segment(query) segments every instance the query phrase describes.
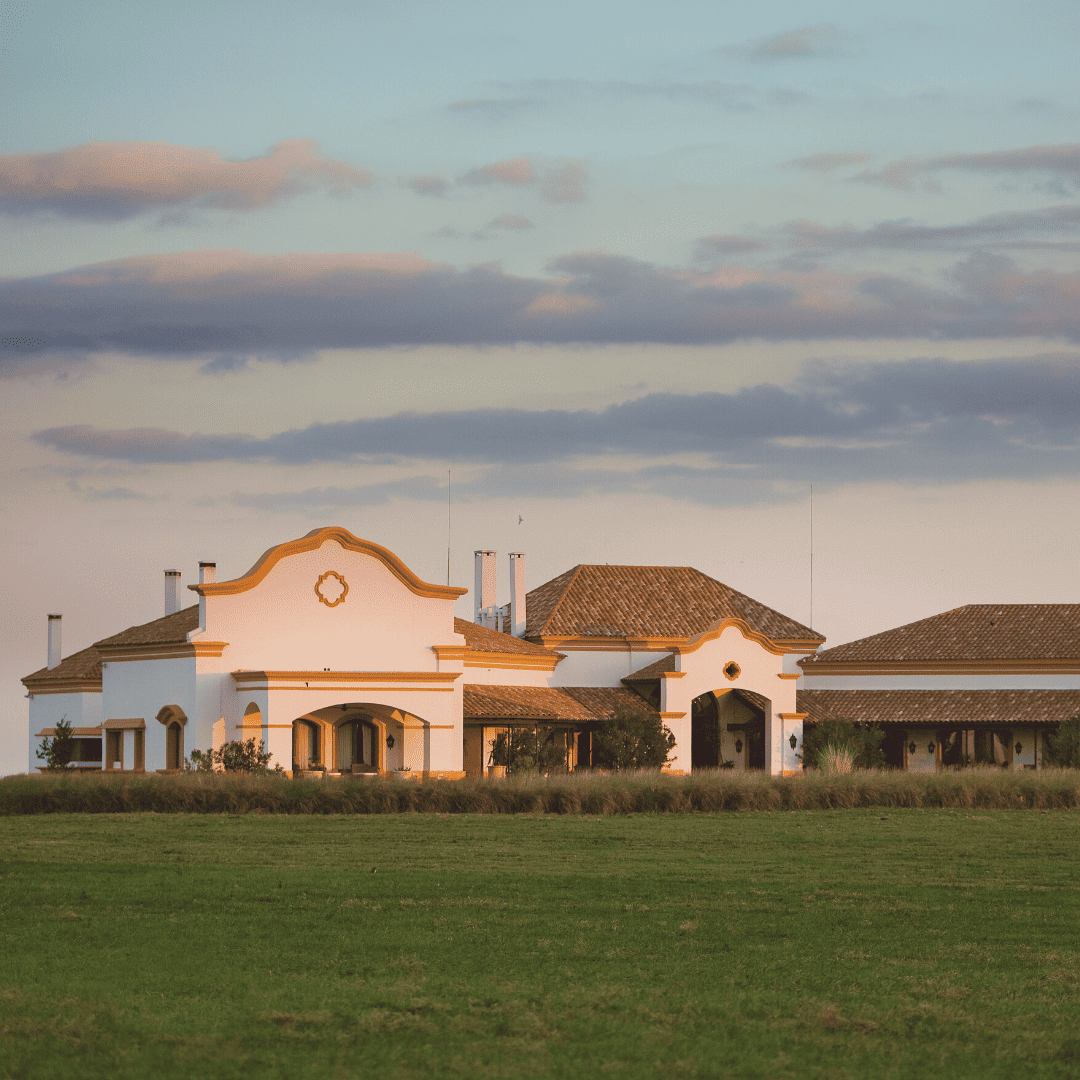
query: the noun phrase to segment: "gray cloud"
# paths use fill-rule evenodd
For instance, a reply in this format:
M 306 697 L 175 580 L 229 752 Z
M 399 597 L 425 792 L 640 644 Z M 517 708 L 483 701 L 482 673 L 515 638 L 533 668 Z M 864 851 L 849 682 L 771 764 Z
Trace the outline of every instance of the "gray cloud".
M 749 237 L 731 234 L 718 234 L 701 238 L 698 242 L 700 255 L 731 255 L 752 253 L 768 249 L 768 245 L 762 241 Z
M 770 272 L 727 266 L 714 270 L 675 270 L 602 253 L 577 253 L 553 261 L 549 277 L 516 276 L 489 265 L 460 270 L 414 256 L 348 253 L 267 255 L 235 251 L 197 251 L 123 259 L 45 276 L 0 282 L 0 322 L 13 340 L 40 340 L 44 345 L 22 354 L 24 364 L 51 353 L 109 351 L 162 356 L 196 356 L 212 362 L 215 354 L 306 359 L 320 349 L 432 344 L 585 343 L 719 343 L 754 338 L 770 340 L 858 338 L 1039 336 L 1080 340 L 1080 272 L 1021 271 L 1007 261 L 976 253 L 934 285 L 905 277 L 790 269 Z
M 842 38 L 838 29 L 830 24 L 821 24 L 794 29 L 725 49 L 723 53 L 757 61 L 779 61 L 836 55 L 839 51 Z
M 1022 247 L 1076 249 L 1076 243 L 1063 240 L 1038 240 L 1039 236 L 1063 237 L 1080 233 L 1080 207 L 1066 205 L 1044 208 L 1037 211 L 1005 213 L 989 216 L 963 225 L 921 226 L 906 221 L 881 223 L 869 229 L 857 229 L 853 227 L 826 227 L 808 220 L 790 223 L 785 230 L 797 247 L 848 251 L 873 248 L 911 250 L 967 251 L 977 247 Z
M 1040 174 L 1049 178 L 1063 189 L 1074 190 L 1080 186 L 1080 143 L 1036 146 L 1007 151 L 951 155 L 927 158 L 907 157 L 889 163 L 878 171 L 866 170 L 854 179 L 901 188 L 910 188 L 919 179 L 933 183 L 936 174 L 946 171 L 960 171 L 996 174 Z
M 524 492 L 552 495 L 598 491 L 650 491 L 704 502 L 764 498 L 759 485 L 773 485 L 771 499 L 801 482 L 953 482 L 974 479 L 1080 477 L 1080 355 L 960 363 L 929 359 L 874 363 L 815 363 L 787 386 L 763 384 L 730 393 L 652 394 L 597 410 L 490 408 L 392 416 L 316 425 L 267 436 L 187 434 L 157 429 L 104 430 L 87 425 L 56 427 L 33 435 L 38 444 L 82 458 L 134 464 L 235 462 L 289 464 L 439 461 L 481 467 L 481 473 L 454 490 L 463 496 L 486 497 Z M 309 490 L 289 495 L 236 496 L 261 507 L 367 505 L 397 497 L 436 499 L 443 478 L 428 475 L 406 483 Z M 659 459 L 688 454 L 704 456 L 708 463 L 694 466 Z M 614 456 L 630 460 L 625 469 L 603 463 Z
M 242 161 L 226 161 L 213 150 L 160 143 L 91 143 L 51 153 L 0 155 L 0 212 L 13 215 L 44 214 L 93 221 L 116 221 L 155 211 L 170 212 L 199 208 L 247 211 L 270 205 L 316 185 L 340 194 L 372 184 L 370 173 L 317 155 L 315 140 L 286 140 L 275 145 L 265 156 Z
M 485 230 L 499 230 L 518 231 L 531 229 L 535 227 L 533 222 L 522 215 L 516 214 L 501 214 L 484 226 Z
M 831 152 L 821 152 L 788 161 L 784 166 L 823 173 L 831 173 L 839 170 L 868 164 L 872 159 L 872 155 L 854 152 L 833 151 Z
M 564 163 L 550 170 L 544 181 L 543 192 L 545 198 L 553 202 L 574 202 L 586 200 L 587 175 L 584 161 Z
M 403 182 L 409 189 L 418 194 L 428 196 L 443 196 L 449 189 L 449 184 L 445 179 L 432 175 L 424 175 L 405 179 Z
M 572 103 L 647 100 L 694 103 L 706 107 L 741 113 L 767 107 L 787 107 L 807 99 L 809 95 L 803 91 L 714 80 L 660 80 L 644 81 L 622 80 L 596 80 L 564 78 L 532 80 L 524 83 L 497 83 L 495 89 L 507 96 L 483 100 L 491 113 L 498 116 L 497 107 L 501 102 L 511 109 L 518 100 L 513 95 L 524 88 L 531 94 L 529 105 L 538 105 L 555 101 Z

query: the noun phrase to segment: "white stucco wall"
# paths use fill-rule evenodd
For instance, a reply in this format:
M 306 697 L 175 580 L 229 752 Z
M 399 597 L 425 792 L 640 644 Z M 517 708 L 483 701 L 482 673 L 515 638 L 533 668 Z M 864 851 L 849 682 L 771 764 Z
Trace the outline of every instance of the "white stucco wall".
M 624 648 L 608 650 L 576 650 L 560 645 L 557 650 L 565 654 L 565 659 L 560 661 L 552 675 L 549 686 L 583 686 L 616 687 L 621 686 L 621 679 L 666 656 L 668 652 L 629 651 Z
M 54 727 L 63 718 L 73 727 L 93 727 L 102 723 L 102 693 L 39 694 L 31 695 L 29 702 L 29 741 L 28 772 L 34 772 L 45 763 L 36 756 L 44 740 L 36 734 L 44 728 Z
M 670 768 L 689 771 L 691 766 L 690 738 L 692 701 L 702 694 L 733 689 L 750 690 L 767 699 L 765 771 L 775 774 L 798 769 L 800 764 L 796 755 L 801 752 L 802 725 L 800 720 L 781 719 L 779 713 L 795 713 L 795 690 L 798 680 L 781 678 L 784 657 L 770 651 L 751 638 L 745 637 L 739 627 L 729 624 L 717 637 L 705 640 L 697 649 L 677 656 L 676 664 L 682 675 L 662 679 L 661 712 L 686 712 L 677 731 L 673 719 L 664 719 L 679 741 Z M 733 662 L 741 669 L 735 679 L 728 679 L 723 669 Z M 786 741 L 793 732 L 796 736 L 796 747 L 793 751 Z
M 256 586 L 240 593 L 206 596 L 206 628 L 190 639 L 229 641 L 227 653 L 229 669 L 376 671 L 429 671 L 437 669 L 431 645 L 464 645 L 464 639 L 453 630 L 454 600 L 419 596 L 410 590 L 381 560 L 372 555 L 344 548 L 335 539 L 327 539 L 318 549 L 282 557 Z M 341 574 L 350 588 L 344 600 L 332 608 L 321 601 L 315 591 L 316 581 L 329 570 Z M 334 587 L 329 580 L 323 590 Z

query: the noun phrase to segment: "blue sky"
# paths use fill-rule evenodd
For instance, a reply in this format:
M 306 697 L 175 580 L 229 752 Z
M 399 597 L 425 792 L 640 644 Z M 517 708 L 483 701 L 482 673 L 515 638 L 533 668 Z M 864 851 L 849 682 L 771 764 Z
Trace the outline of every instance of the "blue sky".
M 26 711 L 18 678 L 41 665 L 47 611 L 65 612 L 65 653 L 159 612 L 161 569 L 216 557 L 225 577 L 242 572 L 269 545 L 333 523 L 388 546 L 431 578 L 445 565 L 445 476 L 452 469 L 457 497 L 451 546 L 454 581 L 469 584 L 472 548 L 526 549 L 535 585 L 579 561 L 690 563 L 804 621 L 809 618 L 809 484 L 815 485 L 815 623 L 832 644 L 971 601 L 1077 600 L 1080 367 L 1080 89 L 1074 74 L 1080 10 L 1074 2 L 861 4 L 261 4 L 0 3 L 0 319 L 6 562 L 0 770 L 22 767 Z

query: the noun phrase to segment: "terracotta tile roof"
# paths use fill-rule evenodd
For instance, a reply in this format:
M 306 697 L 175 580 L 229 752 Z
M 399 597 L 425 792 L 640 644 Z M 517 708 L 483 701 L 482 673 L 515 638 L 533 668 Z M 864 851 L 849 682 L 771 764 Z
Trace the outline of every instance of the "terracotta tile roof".
M 743 697 L 747 702 L 763 712 L 767 712 L 768 700 L 761 694 L 749 690 L 734 688 L 733 692 Z
M 199 609 L 197 604 L 146 623 L 129 628 L 120 633 L 96 642 L 96 646 L 132 645 L 145 644 L 169 644 L 187 641 L 187 634 L 199 627 Z
M 654 711 L 633 692 L 622 688 L 560 687 L 523 687 L 479 684 L 463 686 L 464 703 L 463 712 L 465 720 L 526 720 L 582 723 L 609 717 L 621 706 Z
M 523 639 L 456 617 L 454 623 L 455 631 L 465 636 L 467 648 L 475 651 L 540 656 L 554 658 L 562 655 L 552 650 Z
M 84 681 L 95 680 L 100 684 L 102 677 L 102 658 L 97 649 L 92 646 L 64 658 L 56 667 L 50 669 L 44 667 L 23 678 L 22 682 L 29 687 L 31 681 L 36 685 L 47 684 L 51 681 L 70 681 L 79 680 Z
M 562 689 L 549 687 L 522 687 L 480 684 L 466 684 L 463 688 L 463 715 L 466 720 L 478 720 L 521 719 L 584 722 L 593 719 L 588 709 Z
M 649 682 L 658 680 L 664 672 L 675 672 L 675 655 L 670 653 L 662 658 L 632 673 L 620 680 L 624 683 Z
M 623 709 L 655 715 L 656 711 L 652 706 L 634 691 L 623 687 L 562 687 L 564 691 L 572 696 L 589 710 L 596 719 L 606 719 L 614 715 L 616 711 Z
M 691 567 L 631 566 L 581 564 L 527 594 L 528 636 L 639 637 L 691 638 L 704 632 L 722 618 L 740 617 L 753 629 L 774 640 L 825 640 L 816 632 Z
M 807 671 L 819 662 L 1026 660 L 1059 660 L 1080 659 L 1080 604 L 982 604 L 965 606 L 874 635 L 825 650 L 801 662 Z
M 1080 690 L 801 690 L 796 693 L 798 711 L 808 713 L 807 721 L 817 721 L 832 717 L 877 724 L 892 723 L 941 725 L 982 723 L 1004 725 L 1026 723 L 1057 723 L 1080 713 Z

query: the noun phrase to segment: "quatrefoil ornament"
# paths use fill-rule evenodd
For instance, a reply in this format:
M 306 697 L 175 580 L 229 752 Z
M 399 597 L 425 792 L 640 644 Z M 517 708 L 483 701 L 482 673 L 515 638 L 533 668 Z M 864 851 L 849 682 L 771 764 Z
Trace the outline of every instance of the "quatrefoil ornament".
M 327 606 L 332 608 L 343 602 L 348 594 L 349 587 L 343 576 L 334 571 L 327 571 L 320 576 L 315 585 L 315 591 L 320 601 Z

